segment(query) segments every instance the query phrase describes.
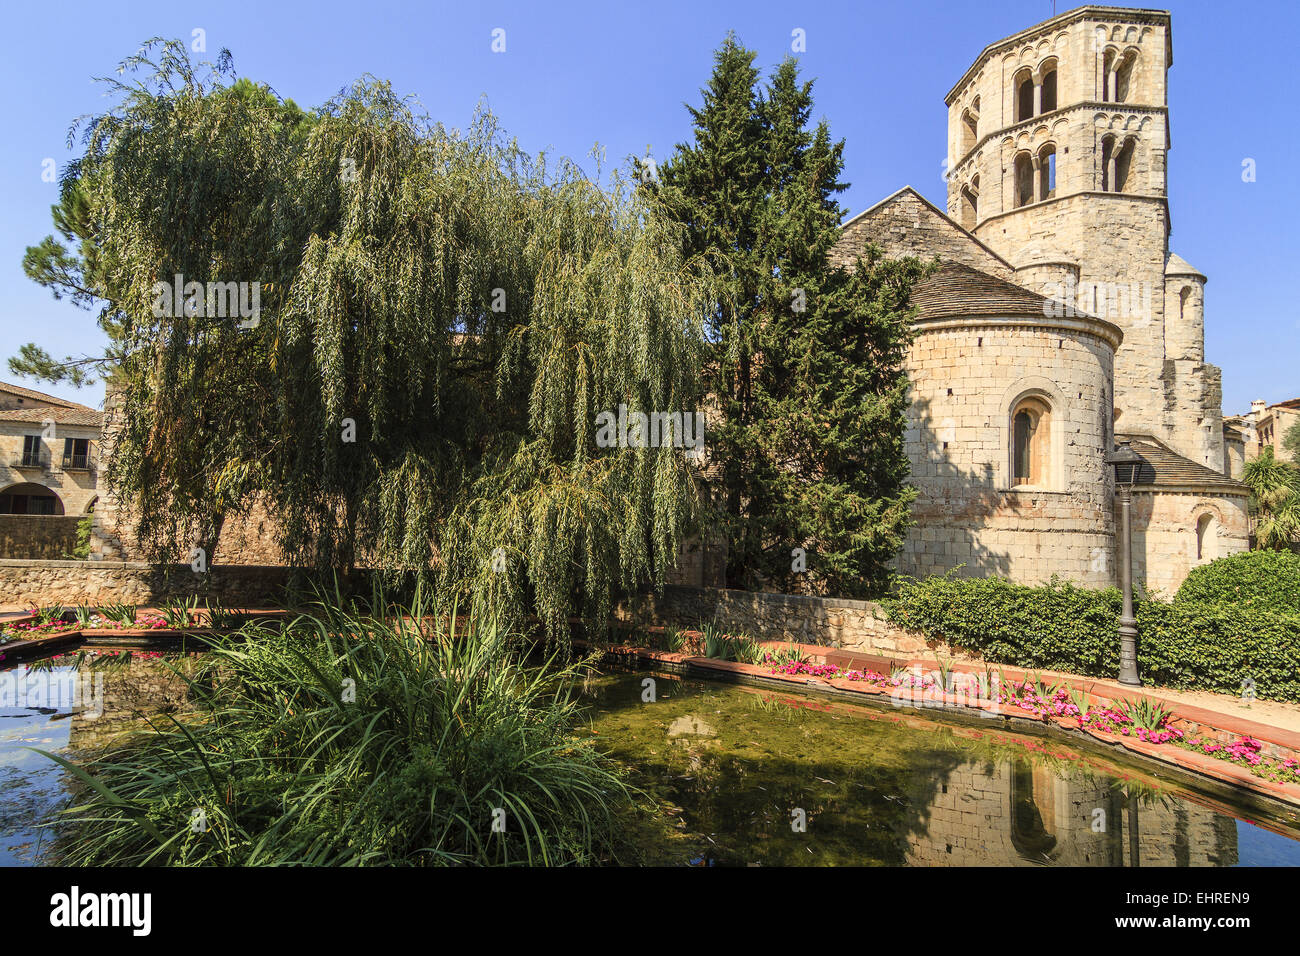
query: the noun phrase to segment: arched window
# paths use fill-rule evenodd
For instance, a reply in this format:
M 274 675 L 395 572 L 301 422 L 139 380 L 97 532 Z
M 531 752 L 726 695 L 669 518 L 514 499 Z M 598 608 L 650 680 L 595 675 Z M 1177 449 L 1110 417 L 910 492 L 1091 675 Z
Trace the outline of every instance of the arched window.
M 1041 83 L 1041 112 L 1046 113 L 1057 109 L 1057 70 L 1054 62 L 1044 68 Z
M 977 140 L 978 122 L 977 116 L 968 109 L 962 113 L 962 128 L 961 155 L 964 156 L 973 149 Z
M 1132 185 L 1129 180 L 1136 143 L 1134 139 L 1130 138 L 1124 144 L 1115 157 L 1115 183 L 1112 191 L 1121 192 L 1129 191 Z
M 1034 186 L 1032 162 L 1029 152 L 1022 152 L 1015 157 L 1014 164 L 1014 206 L 1018 207 L 1026 205 L 1034 201 Z
M 1210 513 L 1204 513 L 1198 518 L 1196 526 L 1197 561 L 1214 561 L 1218 557 L 1217 536 L 1217 522 L 1214 515 Z
M 1039 150 L 1039 182 L 1038 199 L 1043 200 L 1054 198 L 1056 187 L 1056 156 L 1054 144 L 1047 144 Z
M 1112 75 L 1114 68 L 1116 53 L 1115 49 L 1106 49 L 1103 56 L 1101 81 L 1102 85 L 1101 98 L 1102 102 L 1111 102 L 1113 97 L 1112 82 Z
M 1186 307 L 1192 293 L 1192 288 L 1189 286 L 1185 286 L 1180 290 L 1179 297 L 1179 316 L 1180 320 L 1185 318 Z
M 1132 82 L 1134 69 L 1136 62 L 1136 52 L 1130 50 L 1124 56 L 1120 62 L 1116 72 L 1115 85 L 1115 101 L 1121 103 L 1128 102 L 1132 92 Z
M 1032 74 L 1027 68 L 1016 75 L 1015 82 L 1015 93 L 1016 97 L 1015 110 L 1015 117 L 1017 122 L 1029 119 L 1034 115 L 1034 84 Z
M 1112 161 L 1114 157 L 1115 137 L 1107 136 L 1102 139 L 1100 164 L 1101 170 L 1101 191 L 1112 191 Z
M 961 224 L 965 229 L 970 230 L 974 228 L 977 222 L 977 196 L 972 193 L 971 186 L 962 188 L 961 197 Z
M 1050 433 L 1051 415 L 1050 406 L 1040 397 L 1027 397 L 1016 404 L 1011 415 L 1011 433 L 1012 485 L 1047 486 L 1051 481 L 1051 462 Z

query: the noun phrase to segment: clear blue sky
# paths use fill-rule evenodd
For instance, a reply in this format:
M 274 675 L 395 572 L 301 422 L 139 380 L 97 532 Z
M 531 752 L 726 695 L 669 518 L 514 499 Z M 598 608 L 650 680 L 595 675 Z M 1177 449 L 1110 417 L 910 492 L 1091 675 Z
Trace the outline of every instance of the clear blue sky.
M 852 0 L 830 3 L 759 0 L 575 3 L 563 0 L 481 4 L 336 0 L 196 3 L 99 1 L 93 4 L 8 3 L 0 18 L 8 51 L 0 67 L 6 135 L 0 151 L 0 359 L 31 339 L 58 355 L 98 350 L 100 334 L 91 316 L 25 279 L 20 264 L 24 249 L 52 231 L 49 210 L 58 186 L 41 180 L 43 159 L 67 160 L 66 131 L 74 117 L 103 109 L 102 89 L 95 82 L 152 35 L 190 39 L 195 28 L 205 29 L 208 57 L 228 47 L 240 74 L 269 85 L 308 109 L 366 72 L 390 79 L 398 91 L 417 95 L 433 118 L 464 126 L 481 96 L 523 146 L 583 158 L 597 141 L 616 162 L 650 148 L 659 159 L 690 134 L 683 102 L 697 103 L 717 44 L 733 28 L 766 70 L 786 53 L 794 27 L 806 31 L 803 74 L 816 79 L 816 109 L 847 142 L 844 205 L 851 215 L 908 183 L 944 208 L 945 94 L 984 45 L 1052 16 L 1051 0 Z M 1170 0 L 1160 6 L 1173 12 L 1174 65 L 1170 73 L 1171 136 L 1169 179 L 1175 250 L 1207 275 L 1207 358 L 1224 369 L 1224 412 L 1244 412 L 1253 397 L 1275 401 L 1300 396 L 1300 309 L 1287 284 L 1300 264 L 1296 52 L 1300 47 L 1300 12 L 1293 0 L 1232 5 L 1204 0 Z M 94 406 L 102 400 L 102 385 L 84 390 L 50 389 Z M 1257 160 L 1257 182 L 1241 182 L 1241 161 Z M 506 53 L 491 52 L 491 31 L 506 29 Z M 1057 13 L 1079 5 L 1061 0 Z

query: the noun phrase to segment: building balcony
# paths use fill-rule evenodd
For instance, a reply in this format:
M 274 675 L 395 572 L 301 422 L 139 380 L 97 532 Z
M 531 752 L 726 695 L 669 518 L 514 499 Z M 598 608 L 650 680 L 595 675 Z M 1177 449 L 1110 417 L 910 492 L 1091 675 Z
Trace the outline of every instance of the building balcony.
M 51 464 L 49 455 L 45 453 L 21 453 L 12 457 L 8 463 L 14 469 L 31 469 L 50 470 Z

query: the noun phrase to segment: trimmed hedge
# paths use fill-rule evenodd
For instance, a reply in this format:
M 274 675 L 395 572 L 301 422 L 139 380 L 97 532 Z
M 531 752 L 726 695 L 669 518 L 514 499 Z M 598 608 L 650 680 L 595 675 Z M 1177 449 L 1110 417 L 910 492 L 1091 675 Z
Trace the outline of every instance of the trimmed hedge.
M 1175 602 L 1196 601 L 1224 604 L 1231 603 L 1271 611 L 1284 610 L 1300 614 L 1300 555 L 1289 551 L 1255 550 L 1217 559 L 1190 572 L 1175 596 Z
M 1055 670 L 1113 679 L 1118 670 L 1117 622 L 1122 603 L 1119 589 L 1090 590 L 1059 582 L 1037 587 L 1017 585 L 1004 580 L 937 577 L 919 581 L 901 581 L 897 596 L 884 602 L 891 622 L 983 657 L 986 661 L 1030 669 Z M 1144 682 L 1173 688 L 1240 694 L 1246 677 L 1253 678 L 1257 697 L 1300 702 L 1300 613 L 1284 611 L 1266 612 L 1255 607 L 1184 600 L 1172 604 L 1148 600 L 1137 603 L 1139 668 Z

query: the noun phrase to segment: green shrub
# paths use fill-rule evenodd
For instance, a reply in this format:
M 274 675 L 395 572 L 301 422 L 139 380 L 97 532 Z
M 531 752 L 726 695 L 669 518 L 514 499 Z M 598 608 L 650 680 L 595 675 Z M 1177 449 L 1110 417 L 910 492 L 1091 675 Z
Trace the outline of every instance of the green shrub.
M 527 666 L 513 638 L 489 622 L 474 620 L 460 630 L 440 622 L 430 640 L 414 630 L 424 611 L 416 606 L 405 620 L 378 620 L 331 609 L 266 630 L 249 626 L 246 641 L 221 637 L 189 685 L 198 713 L 154 726 L 76 766 L 50 754 L 74 773 L 80 783 L 65 816 L 69 831 L 59 842 L 60 861 L 70 865 L 312 865 L 579 864 L 603 861 L 614 844 L 612 812 L 629 804 L 630 793 L 607 759 L 572 735 L 581 715 L 570 688 L 586 673 L 580 665 Z M 499 809 L 505 811 L 506 833 L 492 829 Z M 200 810 L 204 828 L 190 826 Z
M 897 596 L 885 603 L 891 622 L 983 657 L 987 661 L 1031 669 L 1057 670 L 1088 676 L 1114 678 L 1118 668 L 1117 620 L 1122 606 L 1118 589 L 1092 590 L 1058 582 L 1038 587 L 1019 586 L 1003 580 L 938 577 L 900 583 Z M 1247 676 L 1254 680 L 1257 697 L 1300 702 L 1300 613 L 1262 610 L 1258 607 L 1184 600 L 1172 604 L 1150 600 L 1137 603 L 1139 667 L 1145 682 L 1173 688 L 1238 694 Z
M 1300 613 L 1300 555 L 1290 551 L 1256 550 L 1221 558 L 1192 570 L 1176 594 L 1175 602 L 1191 601 L 1230 604 L 1252 607 L 1267 611 L 1285 611 Z

